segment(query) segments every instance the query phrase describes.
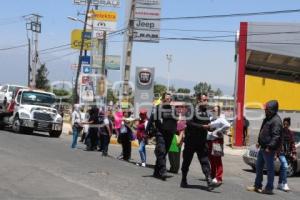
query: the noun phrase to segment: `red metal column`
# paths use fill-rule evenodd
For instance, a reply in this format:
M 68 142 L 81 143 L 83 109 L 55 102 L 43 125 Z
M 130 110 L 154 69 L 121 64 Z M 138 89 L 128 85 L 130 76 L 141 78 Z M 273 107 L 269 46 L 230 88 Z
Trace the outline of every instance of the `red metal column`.
M 245 87 L 245 78 L 247 50 L 247 43 L 248 23 L 246 22 L 241 22 L 240 25 L 239 48 L 238 63 L 238 70 L 237 85 L 236 114 L 235 112 L 236 116 L 235 137 L 235 146 L 242 146 L 243 144 L 243 130 L 244 122 L 243 118 L 244 112 Z

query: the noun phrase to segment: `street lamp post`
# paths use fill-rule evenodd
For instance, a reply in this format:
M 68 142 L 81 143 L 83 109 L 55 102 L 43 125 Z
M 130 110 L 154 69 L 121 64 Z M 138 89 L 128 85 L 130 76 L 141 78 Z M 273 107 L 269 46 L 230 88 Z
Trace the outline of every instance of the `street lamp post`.
M 168 74 L 167 90 L 169 93 L 170 89 L 170 64 L 172 61 L 172 54 L 167 54 L 166 57 L 168 61 L 168 71 L 167 76 Z

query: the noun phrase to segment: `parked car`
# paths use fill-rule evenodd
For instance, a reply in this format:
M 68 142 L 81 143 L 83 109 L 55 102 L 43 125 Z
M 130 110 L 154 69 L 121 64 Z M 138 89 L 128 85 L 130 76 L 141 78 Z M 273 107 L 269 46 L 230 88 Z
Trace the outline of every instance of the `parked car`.
M 18 132 L 22 133 L 24 132 L 31 133 L 34 131 L 48 132 L 51 137 L 59 137 L 62 132 L 62 128 L 63 120 L 61 116 L 55 108 L 55 102 L 56 98 L 53 93 L 46 92 L 38 90 L 24 89 L 20 89 L 17 94 L 14 100 L 14 108 L 13 113 L 5 114 L 7 113 L 0 113 L 3 116 L 1 120 L 6 126 L 10 126 L 14 132 Z
M 288 176 L 293 176 L 299 172 L 300 172 L 300 132 L 296 131 L 294 131 L 295 137 L 295 141 L 297 152 L 297 160 L 294 162 L 288 161 L 288 170 L 287 172 Z M 243 156 L 243 158 L 244 162 L 248 165 L 254 170 L 255 170 L 255 165 L 257 157 L 258 151 L 258 150 L 256 147 L 256 145 L 253 145 L 249 147 Z M 280 162 L 277 158 L 275 161 L 275 172 L 279 172 L 280 168 Z
M 7 84 L 5 85 L 3 85 L 0 90 L 0 105 L 7 104 L 5 103 L 10 102 L 19 89 L 24 89 L 28 87 L 24 86 L 16 85 Z

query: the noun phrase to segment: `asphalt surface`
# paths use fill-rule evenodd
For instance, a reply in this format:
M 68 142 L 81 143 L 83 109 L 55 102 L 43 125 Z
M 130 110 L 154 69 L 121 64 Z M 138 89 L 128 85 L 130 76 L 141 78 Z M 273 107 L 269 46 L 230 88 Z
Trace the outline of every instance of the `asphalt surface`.
M 99 152 L 88 152 L 83 150 L 84 146 L 80 143 L 77 149 L 70 149 L 70 144 L 71 136 L 64 135 L 60 138 L 50 138 L 46 135 L 42 134 L 27 135 L 23 134 L 17 134 L 6 131 L 0 131 L 0 200 L 82 200 L 86 199 L 93 200 L 120 199 L 124 200 L 135 199 L 139 200 L 148 199 L 179 199 L 209 199 L 213 200 L 220 199 L 298 199 L 300 195 L 300 177 L 289 178 L 289 182 L 292 192 L 286 193 L 281 191 L 275 190 L 275 195 L 269 196 L 246 191 L 246 186 L 252 185 L 255 174 L 251 172 L 249 167 L 243 163 L 241 156 L 226 155 L 224 158 L 224 181 L 223 185 L 211 192 L 207 192 L 202 171 L 195 156 L 188 177 L 188 181 L 191 187 L 187 189 L 183 189 L 179 187 L 180 179 L 180 175 L 172 175 L 166 182 L 152 177 L 154 160 L 153 149 L 148 149 L 148 166 L 144 168 L 136 166 L 135 162 L 139 160 L 137 149 L 135 147 L 132 152 L 132 162 L 127 162 L 121 161 L 115 158 L 120 154 L 121 149 L 119 145 L 111 145 L 109 149 L 110 157 L 102 157 Z M 278 177 L 274 180 L 277 181 Z

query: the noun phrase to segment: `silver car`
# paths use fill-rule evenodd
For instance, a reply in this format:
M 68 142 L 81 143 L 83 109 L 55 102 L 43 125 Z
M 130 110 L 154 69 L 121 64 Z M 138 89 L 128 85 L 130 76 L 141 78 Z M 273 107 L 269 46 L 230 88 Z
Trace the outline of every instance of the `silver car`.
M 294 131 L 295 135 L 295 140 L 297 152 L 297 161 L 293 162 L 289 162 L 288 160 L 288 168 L 287 175 L 289 176 L 293 176 L 300 172 L 300 132 Z M 256 162 L 258 151 L 258 150 L 256 147 L 256 145 L 253 145 L 249 147 L 243 156 L 243 158 L 244 162 L 248 165 L 255 171 Z M 275 161 L 275 172 L 279 172 L 280 170 L 280 162 L 277 158 Z

